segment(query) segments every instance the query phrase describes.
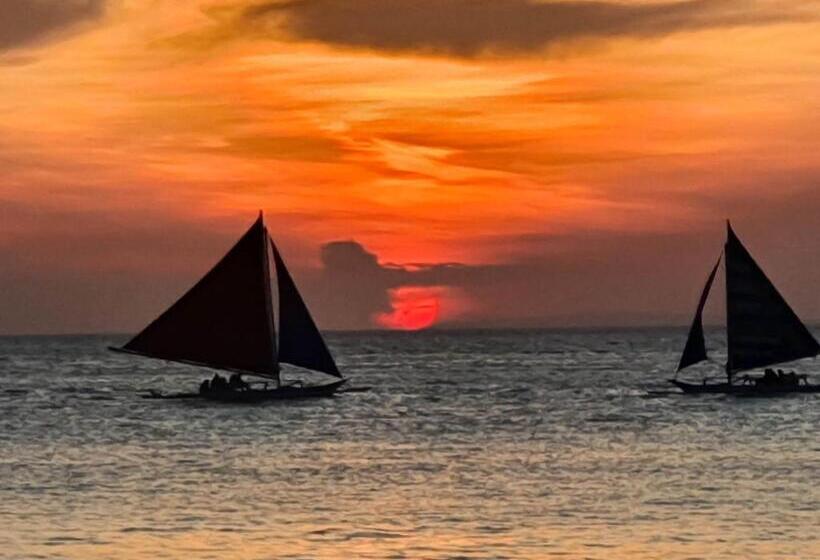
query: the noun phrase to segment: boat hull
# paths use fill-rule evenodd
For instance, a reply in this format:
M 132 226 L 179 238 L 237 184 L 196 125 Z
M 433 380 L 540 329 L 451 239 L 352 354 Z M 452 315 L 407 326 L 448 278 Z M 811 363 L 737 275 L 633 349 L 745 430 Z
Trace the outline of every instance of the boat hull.
M 254 403 L 279 400 L 292 400 L 329 397 L 333 396 L 348 380 L 343 380 L 321 385 L 286 385 L 278 388 L 268 389 L 226 390 L 204 392 L 202 397 L 208 400 L 219 402 L 238 403 Z
M 342 380 L 322 385 L 286 385 L 278 388 L 268 389 L 252 389 L 237 391 L 229 389 L 202 393 L 176 393 L 166 394 L 156 391 L 152 391 L 142 397 L 149 399 L 202 399 L 216 402 L 235 403 L 248 403 L 248 404 L 280 400 L 293 400 L 329 397 L 333 396 L 347 382 L 346 378 Z
M 791 385 L 783 385 L 765 386 L 757 384 L 702 383 L 688 383 L 673 379 L 668 380 L 687 394 L 732 394 L 742 396 L 772 396 L 797 393 L 820 393 L 820 385 L 807 384 Z

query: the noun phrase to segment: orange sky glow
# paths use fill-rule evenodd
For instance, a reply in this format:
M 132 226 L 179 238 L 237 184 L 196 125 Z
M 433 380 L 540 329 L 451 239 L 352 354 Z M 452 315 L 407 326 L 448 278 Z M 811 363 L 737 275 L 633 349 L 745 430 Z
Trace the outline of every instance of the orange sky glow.
M 490 2 L 441 1 L 440 22 L 420 12 L 429 1 L 352 2 L 361 25 L 351 27 L 341 3 L 330 0 L 292 4 L 271 0 L 69 0 L 47 17 L 10 8 L 0 29 L 0 277 L 7 308 L 0 332 L 134 331 L 163 309 L 213 263 L 264 208 L 268 225 L 322 325 L 329 328 L 421 328 L 441 323 L 514 325 L 684 322 L 721 241 L 723 222 L 728 216 L 802 315 L 820 320 L 816 239 L 820 229 L 820 3 L 812 1 L 642 1 L 598 3 L 615 15 L 573 14 L 576 2 L 521 0 Z M 353 241 L 385 281 L 372 281 L 384 302 L 361 306 L 357 321 L 328 287 L 322 247 L 339 240 Z M 398 33 L 390 14 L 407 21 Z M 568 18 L 565 26 L 547 25 L 558 16 Z

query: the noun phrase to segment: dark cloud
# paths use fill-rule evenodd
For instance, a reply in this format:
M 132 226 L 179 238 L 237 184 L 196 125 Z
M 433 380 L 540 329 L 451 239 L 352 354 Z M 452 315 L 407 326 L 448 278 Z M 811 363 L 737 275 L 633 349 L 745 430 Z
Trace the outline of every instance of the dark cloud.
M 381 314 L 392 313 L 390 290 L 403 286 L 454 286 L 463 282 L 467 268 L 475 273 L 480 267 L 467 267 L 455 264 L 439 264 L 431 265 L 421 264 L 397 265 L 381 263 L 376 255 L 368 251 L 355 240 L 331 242 L 322 246 L 320 255 L 322 268 L 314 274 L 302 274 L 303 287 L 311 307 L 316 313 L 318 321 L 329 328 L 347 330 L 375 328 L 374 318 Z
M 320 327 L 330 329 L 375 329 L 374 317 L 394 311 L 390 290 L 406 286 L 447 287 L 439 293 L 455 295 L 467 304 L 455 314 L 442 313 L 442 327 L 524 327 L 682 325 L 688 323 L 709 269 L 719 254 L 725 234 L 723 218 L 730 217 L 743 241 L 796 311 L 806 322 L 820 321 L 820 302 L 816 287 L 820 282 L 820 250 L 816 241 L 820 208 L 820 170 L 804 174 L 763 176 L 754 181 L 757 169 L 751 166 L 745 190 L 699 191 L 698 210 L 686 220 L 670 220 L 667 232 L 653 231 L 635 214 L 635 231 L 600 230 L 591 225 L 559 235 L 533 231 L 529 236 L 488 230 L 486 236 L 463 241 L 499 256 L 498 262 L 482 264 L 444 263 L 386 263 L 355 240 L 338 241 L 322 246 L 319 268 L 302 268 L 313 253 L 286 214 L 267 214 L 268 220 L 280 232 L 294 231 L 281 242 L 287 262 Z M 93 332 L 136 332 L 181 295 L 229 249 L 248 222 L 246 216 L 186 218 L 154 201 L 145 209 L 143 191 L 135 186 L 131 192 L 120 192 L 115 211 L 66 208 L 59 202 L 46 206 L 0 199 L 0 333 Z M 722 290 L 716 289 L 707 309 L 708 322 L 723 321 Z M 669 198 L 666 190 L 653 196 Z
M 470 265 L 457 263 L 396 265 L 379 263 L 378 257 L 354 241 L 335 242 L 322 247 L 322 270 L 312 275 L 302 274 L 307 299 L 322 326 L 337 329 L 375 328 L 374 317 L 393 312 L 389 291 L 402 286 L 445 286 L 466 297 L 466 308 L 456 317 L 443 317 L 442 327 L 546 327 L 684 325 L 690 321 L 693 307 L 709 268 L 719 254 L 725 234 L 722 221 L 716 220 L 711 228 L 662 234 L 596 231 L 559 236 L 538 234 L 497 238 L 500 245 L 531 249 L 528 257 L 511 257 L 507 263 Z M 766 219 L 749 216 L 734 223 L 738 232 L 798 312 L 808 321 L 820 319 L 820 306 L 812 288 L 820 280 L 820 265 L 815 265 L 815 248 L 804 228 L 778 228 L 774 215 Z M 723 293 L 716 289 L 707 309 L 707 320 L 714 323 L 723 321 Z
M 57 35 L 77 25 L 101 16 L 104 9 L 105 0 L 1 0 L 0 5 L 0 51 L 25 45 Z
M 306 278 L 305 289 L 310 299 L 310 308 L 316 311 L 319 322 L 331 328 L 340 329 L 365 329 L 373 327 L 372 319 L 375 314 L 391 312 L 389 290 L 401 284 L 401 269 L 381 265 L 376 256 L 354 241 L 336 241 L 322 246 L 321 255 L 322 268 L 319 273 Z
M 472 56 L 488 52 L 524 52 L 539 51 L 557 44 L 580 40 L 622 37 L 653 37 L 681 31 L 740 25 L 749 25 L 794 19 L 799 15 L 790 10 L 767 8 L 760 3 L 741 0 L 691 0 L 657 3 L 631 3 L 607 1 L 464 0 L 275 0 L 255 5 L 245 10 L 242 20 L 244 30 L 289 34 L 297 38 L 347 46 L 399 51 L 420 51 Z
M 394 265 L 380 263 L 376 256 L 354 241 L 334 242 L 322 247 L 322 271 L 306 279 L 305 290 L 321 324 L 337 329 L 363 329 L 375 327 L 374 317 L 392 312 L 390 290 L 404 286 L 442 286 L 456 289 L 468 298 L 466 311 L 451 326 L 549 326 L 559 324 L 570 318 L 571 325 L 609 323 L 616 317 L 629 323 L 646 321 L 652 313 L 668 313 L 668 303 L 653 309 L 646 297 L 646 286 L 641 286 L 642 278 L 658 291 L 657 276 L 652 280 L 630 268 L 613 269 L 612 245 L 625 240 L 621 237 L 609 243 L 601 242 L 609 236 L 603 234 L 600 239 L 589 239 L 592 249 L 576 252 L 572 249 L 583 245 L 580 239 L 535 236 L 527 241 L 543 252 L 558 250 L 558 255 L 517 260 L 509 263 L 472 265 L 452 263 Z M 653 251 L 663 253 L 664 240 L 658 239 Z M 602 290 L 601 278 L 607 278 L 613 291 Z M 522 245 L 523 239 L 506 239 L 510 246 Z M 670 292 L 680 287 L 680 280 L 667 285 Z M 646 249 L 630 252 L 646 259 Z

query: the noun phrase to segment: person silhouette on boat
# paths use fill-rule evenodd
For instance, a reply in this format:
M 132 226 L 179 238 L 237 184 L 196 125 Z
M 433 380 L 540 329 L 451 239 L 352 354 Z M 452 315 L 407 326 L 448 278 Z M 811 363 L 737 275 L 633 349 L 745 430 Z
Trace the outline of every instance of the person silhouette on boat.
M 778 383 L 779 379 L 778 374 L 774 370 L 770 368 L 766 368 L 763 375 L 762 382 L 767 385 L 774 385 Z
M 207 394 L 210 390 L 210 383 L 208 379 L 204 379 L 200 385 L 199 390 L 199 394 L 202 395 Z
M 229 388 L 236 391 L 247 390 L 249 387 L 248 383 L 243 380 L 240 373 L 233 373 L 230 377 L 228 384 Z
M 228 385 L 226 381 L 219 373 L 215 374 L 210 383 L 210 390 L 216 392 L 221 391 L 226 389 Z
M 785 372 L 781 369 L 778 369 L 777 372 L 779 384 L 789 386 L 797 385 L 797 378 L 795 372 Z

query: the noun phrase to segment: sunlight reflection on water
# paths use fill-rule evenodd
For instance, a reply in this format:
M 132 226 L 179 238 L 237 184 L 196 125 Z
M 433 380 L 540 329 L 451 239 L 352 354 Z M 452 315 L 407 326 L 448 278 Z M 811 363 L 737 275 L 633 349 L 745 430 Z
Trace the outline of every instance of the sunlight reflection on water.
M 329 337 L 343 370 L 357 383 L 375 386 L 371 392 L 323 400 L 244 407 L 193 402 L 149 401 L 135 398 L 135 392 L 149 387 L 194 388 L 203 373 L 192 368 L 108 353 L 103 348 L 118 340 L 101 337 L 0 338 L 0 408 L 0 557 L 21 558 L 593 558 L 820 558 L 817 530 L 818 398 L 812 396 L 760 399 L 647 395 L 647 389 L 662 389 L 683 339 L 683 332 L 660 331 L 336 334 Z

